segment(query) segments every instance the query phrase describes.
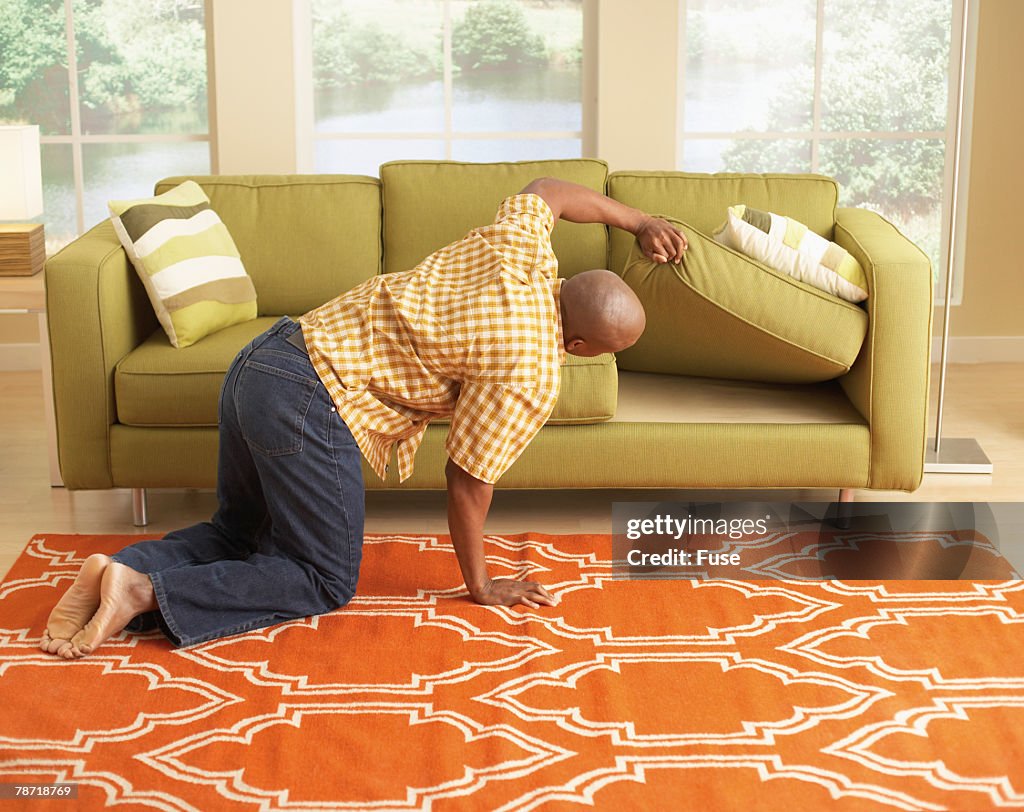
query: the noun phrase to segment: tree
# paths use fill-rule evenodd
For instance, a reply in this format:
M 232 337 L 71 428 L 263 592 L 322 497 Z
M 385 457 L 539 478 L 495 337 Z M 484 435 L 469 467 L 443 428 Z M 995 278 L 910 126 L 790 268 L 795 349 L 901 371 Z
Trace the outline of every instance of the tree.
M 462 69 L 490 68 L 512 64 L 525 65 L 542 63 L 546 58 L 546 51 L 543 39 L 540 35 L 532 32 L 522 8 L 511 0 L 479 0 L 468 7 L 463 17 L 454 27 L 452 38 L 452 49 L 453 61 Z
M 826 9 L 831 24 L 824 39 L 824 68 L 822 98 L 823 127 L 828 131 L 877 132 L 937 131 L 945 130 L 951 6 L 949 0 L 907 0 L 898 4 L 882 0 L 830 0 Z M 904 221 L 932 213 L 941 198 L 946 145 L 940 139 L 824 139 L 820 145 L 823 170 L 835 174 L 844 186 L 844 205 L 870 205 L 888 216 Z M 769 171 L 792 163 L 792 142 L 737 141 L 723 154 L 728 171 Z M 767 129 L 783 129 L 796 104 L 806 104 L 807 75 L 796 73 L 776 92 Z
M 385 30 L 375 23 L 354 24 L 349 13 L 337 3 L 317 2 L 313 7 L 314 82 L 317 88 L 342 87 L 384 82 L 397 82 L 440 74 L 440 47 L 435 49 L 435 57 L 422 50 L 411 47 L 398 32 Z
M 188 106 L 206 107 L 206 55 L 202 0 L 95 0 L 89 3 L 75 3 L 74 13 L 80 101 L 84 110 L 103 115 L 177 109 Z M 42 124 L 44 132 L 66 132 L 68 126 L 67 61 L 64 4 L 58 0 L 2 0 L 0 12 L 0 116 Z
M 43 132 L 65 132 L 68 126 L 68 104 L 64 5 L 60 0 L 4 0 L 0 5 L 0 119 L 40 124 Z

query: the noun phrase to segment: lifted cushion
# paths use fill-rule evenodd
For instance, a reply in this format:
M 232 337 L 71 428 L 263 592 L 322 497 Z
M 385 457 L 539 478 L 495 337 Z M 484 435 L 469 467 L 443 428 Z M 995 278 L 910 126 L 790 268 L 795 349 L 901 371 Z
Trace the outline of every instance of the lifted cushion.
M 688 246 L 680 263 L 659 264 L 645 257 L 635 240 L 621 276 L 644 303 L 648 325 L 636 344 L 618 354 L 618 367 L 629 370 L 768 382 L 807 383 L 830 380 L 846 373 L 856 359 L 867 332 L 868 316 L 863 308 L 822 291 L 718 243 L 687 223 L 671 220 L 687 236 Z

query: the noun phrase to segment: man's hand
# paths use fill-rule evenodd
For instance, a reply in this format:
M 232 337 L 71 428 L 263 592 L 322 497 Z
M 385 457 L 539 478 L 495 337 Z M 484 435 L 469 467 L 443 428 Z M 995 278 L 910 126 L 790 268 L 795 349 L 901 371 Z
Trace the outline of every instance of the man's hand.
M 523 189 L 522 193 L 536 194 L 546 201 L 556 220 L 561 219 L 579 223 L 601 223 L 628 231 L 637 237 L 644 252 L 651 260 L 664 263 L 671 261 L 680 262 L 688 241 L 680 231 L 664 220 L 652 217 L 641 210 L 631 207 L 584 186 L 554 178 L 545 177 L 534 180 Z
M 512 606 L 521 604 L 536 609 L 541 605 L 554 606 L 556 601 L 545 589 L 536 582 L 505 579 L 487 580 L 481 589 L 475 590 L 471 593 L 473 598 L 477 603 L 485 605 L 495 605 Z
M 448 520 L 452 541 L 465 583 L 473 600 L 480 604 L 509 606 L 520 605 L 538 609 L 540 605 L 554 606 L 556 600 L 537 582 L 506 579 L 492 579 L 488 576 L 483 547 L 483 527 L 493 493 L 493 486 L 474 477 L 449 458 L 445 469 L 448 486 Z
M 687 249 L 688 245 L 685 235 L 665 220 L 647 215 L 634 233 L 645 255 L 654 261 L 661 263 L 673 262 L 677 263 L 681 262 L 683 252 Z

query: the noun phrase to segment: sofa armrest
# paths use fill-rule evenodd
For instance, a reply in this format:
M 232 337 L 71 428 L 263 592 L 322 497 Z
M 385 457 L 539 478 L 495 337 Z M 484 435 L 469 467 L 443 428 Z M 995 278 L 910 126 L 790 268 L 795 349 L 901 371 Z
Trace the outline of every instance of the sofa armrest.
M 116 421 L 113 380 L 115 364 L 158 326 L 152 307 L 109 221 L 105 221 L 78 238 L 48 260 L 44 268 L 60 467 L 65 486 L 70 489 L 113 488 L 110 461 L 109 427 Z
M 850 372 L 839 380 L 846 394 L 869 424 L 871 441 L 868 488 L 913 491 L 921 484 L 926 440 L 933 302 L 933 280 L 929 258 L 885 219 L 872 211 L 854 208 L 838 208 L 834 240 L 860 261 L 867 275 L 869 326 L 864 344 Z

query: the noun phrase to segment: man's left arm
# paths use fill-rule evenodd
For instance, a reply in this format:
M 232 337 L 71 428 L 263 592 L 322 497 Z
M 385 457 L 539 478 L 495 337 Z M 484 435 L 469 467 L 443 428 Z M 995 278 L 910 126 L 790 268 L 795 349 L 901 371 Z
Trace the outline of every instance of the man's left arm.
M 448 520 L 451 537 L 466 586 L 475 602 L 490 605 L 525 605 L 532 608 L 556 603 L 549 592 L 536 582 L 511 579 L 491 579 L 487 569 L 483 544 L 483 530 L 493 491 L 493 485 L 520 455 L 545 422 L 554 405 L 554 398 L 526 388 L 512 388 L 498 384 L 467 380 L 462 383 L 446 444 L 449 459 L 445 469 L 448 495 Z
M 451 538 L 465 583 L 474 601 L 486 605 L 524 605 L 531 608 L 538 608 L 540 604 L 555 605 L 552 596 L 538 582 L 507 579 L 491 579 L 488 573 L 483 546 L 483 531 L 493 492 L 493 485 L 476 478 L 449 459 L 445 469 L 447 484 L 448 521 Z
M 641 248 L 650 259 L 659 262 L 680 262 L 688 243 L 684 234 L 666 221 L 624 204 L 584 186 L 555 178 L 544 177 L 534 180 L 522 190 L 522 194 L 536 194 L 546 201 L 556 220 L 560 218 L 579 223 L 601 223 L 628 231 L 636 236 Z

